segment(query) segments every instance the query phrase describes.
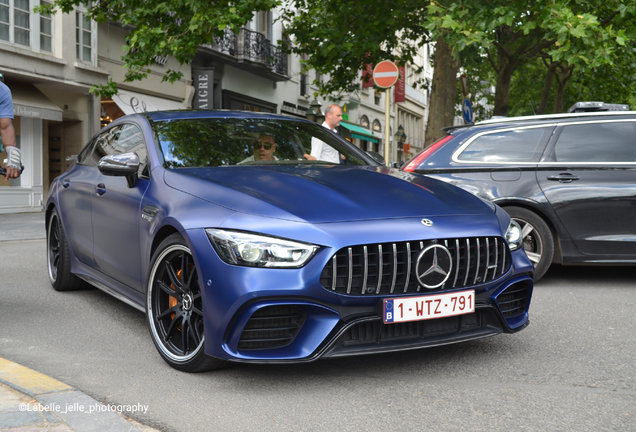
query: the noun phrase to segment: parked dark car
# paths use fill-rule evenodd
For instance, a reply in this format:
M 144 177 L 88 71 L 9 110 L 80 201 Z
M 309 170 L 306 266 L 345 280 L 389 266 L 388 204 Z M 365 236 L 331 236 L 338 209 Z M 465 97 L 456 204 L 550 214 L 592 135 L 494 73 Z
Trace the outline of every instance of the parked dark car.
M 46 208 L 49 282 L 59 291 L 95 286 L 146 313 L 150 335 L 162 358 L 173 367 L 190 372 L 221 367 L 228 361 L 257 362 L 302 362 L 331 357 L 411 349 L 463 341 L 503 333 L 513 333 L 527 327 L 534 268 L 521 247 L 521 229 L 502 209 L 444 182 L 381 166 L 369 156 L 329 130 L 309 121 L 274 115 L 242 112 L 175 111 L 130 115 L 117 120 L 93 137 L 68 170 L 53 182 Z M 304 159 L 317 138 L 344 156 L 339 164 Z
M 544 275 L 552 263 L 601 265 L 636 264 L 636 112 L 622 111 L 566 114 L 499 119 L 480 122 L 471 126 L 446 129 L 449 134 L 417 155 L 403 167 L 404 171 L 426 175 L 458 186 L 505 209 L 522 226 L 524 249 L 535 266 L 535 281 Z

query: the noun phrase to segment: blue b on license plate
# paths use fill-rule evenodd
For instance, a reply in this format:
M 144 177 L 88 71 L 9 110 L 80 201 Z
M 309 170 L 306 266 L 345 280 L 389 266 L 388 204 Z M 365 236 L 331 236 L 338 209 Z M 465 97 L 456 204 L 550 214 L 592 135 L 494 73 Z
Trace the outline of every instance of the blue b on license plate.
M 392 323 L 425 320 L 465 314 L 473 313 L 475 309 L 475 295 L 474 290 L 467 291 L 414 297 L 388 299 L 384 300 L 383 315 L 383 319 L 384 323 Z

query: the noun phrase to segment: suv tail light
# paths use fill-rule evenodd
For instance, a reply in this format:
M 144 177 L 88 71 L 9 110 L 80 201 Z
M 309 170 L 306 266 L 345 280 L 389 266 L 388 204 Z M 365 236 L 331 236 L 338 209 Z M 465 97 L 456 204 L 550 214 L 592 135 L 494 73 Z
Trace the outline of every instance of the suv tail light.
M 408 162 L 402 171 L 412 172 L 431 155 L 440 148 L 447 142 L 454 137 L 452 135 L 448 135 L 440 139 L 427 148 L 421 153 Z

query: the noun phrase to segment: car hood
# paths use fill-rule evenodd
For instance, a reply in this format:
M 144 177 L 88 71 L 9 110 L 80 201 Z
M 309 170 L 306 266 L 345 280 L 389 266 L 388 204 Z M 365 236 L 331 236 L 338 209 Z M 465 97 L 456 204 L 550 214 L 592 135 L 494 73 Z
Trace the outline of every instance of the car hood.
M 165 171 L 164 178 L 167 185 L 183 192 L 239 212 L 283 219 L 313 223 L 321 223 L 394 218 L 494 214 L 494 208 L 472 195 L 452 185 L 430 178 L 384 167 L 306 166 L 278 166 L 259 166 L 204 168 L 188 168 Z

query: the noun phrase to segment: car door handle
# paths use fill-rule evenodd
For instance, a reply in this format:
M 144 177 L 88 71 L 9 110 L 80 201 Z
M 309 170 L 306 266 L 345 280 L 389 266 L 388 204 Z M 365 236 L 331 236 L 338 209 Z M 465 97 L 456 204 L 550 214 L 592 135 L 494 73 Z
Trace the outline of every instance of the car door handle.
M 551 181 L 558 181 L 563 183 L 567 183 L 571 182 L 575 180 L 579 180 L 580 178 L 573 175 L 569 173 L 563 173 L 556 175 L 548 176 L 547 179 Z
M 68 188 L 70 185 L 70 181 L 67 177 L 66 179 L 62 180 L 61 184 L 64 188 Z
M 98 184 L 97 184 L 95 188 L 97 194 L 101 196 L 102 195 L 106 192 L 106 188 L 104 184 L 102 183 Z

